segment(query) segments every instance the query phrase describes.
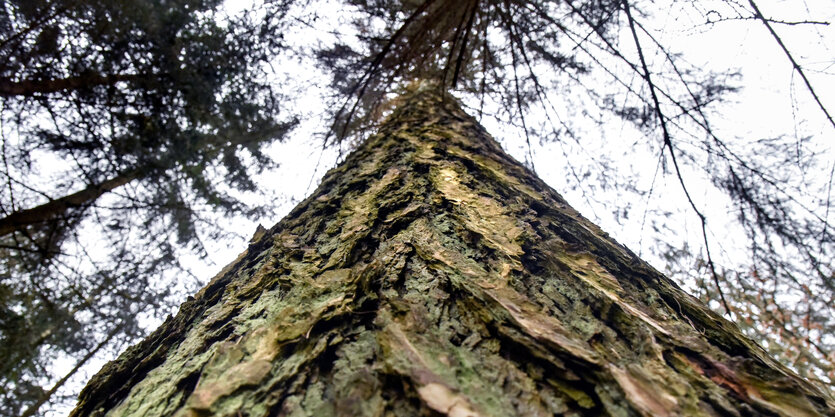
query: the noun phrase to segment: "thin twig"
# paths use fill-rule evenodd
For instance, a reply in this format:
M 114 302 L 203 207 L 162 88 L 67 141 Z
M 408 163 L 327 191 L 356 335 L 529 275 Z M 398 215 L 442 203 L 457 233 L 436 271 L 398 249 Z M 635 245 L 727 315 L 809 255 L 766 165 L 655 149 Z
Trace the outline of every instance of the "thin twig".
M 796 21 L 788 21 L 772 19 L 767 19 L 768 22 L 772 23 L 785 25 L 789 26 L 806 25 L 818 25 L 829 26 L 831 22 L 825 21 L 806 20 Z M 714 20 L 708 19 L 706 23 L 708 25 L 718 23 L 733 21 L 756 20 L 760 20 L 760 18 L 756 16 L 740 16 L 738 17 L 726 17 L 719 18 Z
M 525 136 L 530 167 L 533 172 L 536 172 L 535 166 L 533 158 L 529 132 L 524 114 L 518 75 L 517 71 L 518 61 L 516 51 L 514 44 L 518 43 L 518 39 L 514 35 L 510 3 L 506 0 L 505 3 L 506 9 L 506 13 L 501 13 L 507 26 L 510 37 L 510 48 L 512 60 L 512 65 L 514 80 L 516 102 Z
M 706 217 L 698 208 L 694 202 L 686 186 L 677 160 L 672 142 L 658 97 L 655 91 L 655 86 L 651 79 L 651 75 L 642 50 L 628 2 L 625 0 L 623 2 L 624 8 L 637 50 L 646 81 L 650 90 L 657 116 L 661 125 L 664 143 L 670 154 L 678 180 L 691 207 L 700 219 L 703 238 L 709 267 L 720 298 L 726 312 L 730 317 L 731 313 L 730 308 L 724 296 L 710 251 L 706 227 Z

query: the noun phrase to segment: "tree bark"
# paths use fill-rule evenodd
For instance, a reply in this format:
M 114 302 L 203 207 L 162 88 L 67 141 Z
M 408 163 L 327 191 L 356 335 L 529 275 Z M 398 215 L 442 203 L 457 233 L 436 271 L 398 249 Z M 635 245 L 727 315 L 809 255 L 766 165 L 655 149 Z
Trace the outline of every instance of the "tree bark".
M 0 236 L 4 236 L 23 229 L 35 224 L 41 224 L 68 216 L 68 212 L 73 209 L 89 206 L 104 194 L 128 183 L 139 177 L 138 172 L 122 174 L 95 185 L 91 185 L 77 192 L 48 202 L 32 208 L 14 212 L 0 219 Z
M 531 416 L 570 415 L 656 416 L 835 415 L 835 400 L 775 361 L 731 324 L 689 295 L 572 209 L 562 197 L 508 155 L 453 99 L 424 84 L 404 97 L 384 125 L 337 168 L 329 172 L 315 193 L 259 238 L 147 339 L 104 367 L 87 385 L 72 416 L 274 416 Z

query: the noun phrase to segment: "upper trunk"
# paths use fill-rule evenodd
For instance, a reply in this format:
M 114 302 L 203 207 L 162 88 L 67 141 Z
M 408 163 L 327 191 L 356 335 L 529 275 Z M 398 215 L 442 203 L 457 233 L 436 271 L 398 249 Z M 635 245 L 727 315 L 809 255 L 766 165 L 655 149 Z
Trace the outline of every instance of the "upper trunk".
M 451 416 L 640 415 L 835 415 L 833 399 L 776 362 L 735 327 L 690 296 L 573 210 L 558 194 L 509 156 L 455 101 L 424 86 L 405 97 L 380 130 L 326 176 L 316 192 L 260 238 L 150 337 L 103 368 L 84 390 L 72 415 L 269 415 L 318 416 L 447 415 Z

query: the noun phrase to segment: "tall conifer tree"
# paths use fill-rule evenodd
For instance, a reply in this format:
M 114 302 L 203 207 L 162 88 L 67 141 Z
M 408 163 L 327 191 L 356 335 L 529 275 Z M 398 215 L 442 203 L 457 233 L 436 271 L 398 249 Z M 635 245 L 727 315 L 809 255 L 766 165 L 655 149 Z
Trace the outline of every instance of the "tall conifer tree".
M 798 416 L 835 415 L 835 400 L 772 359 L 733 325 L 704 306 L 571 208 L 562 197 L 508 155 L 459 104 L 432 84 L 423 84 L 395 102 L 397 107 L 375 134 L 326 176 L 318 189 L 276 226 L 256 234 L 250 247 L 146 340 L 103 368 L 84 390 L 73 416 L 213 416 L 390 416 L 433 415 L 463 416 L 628 415 L 658 416 L 771 415 Z

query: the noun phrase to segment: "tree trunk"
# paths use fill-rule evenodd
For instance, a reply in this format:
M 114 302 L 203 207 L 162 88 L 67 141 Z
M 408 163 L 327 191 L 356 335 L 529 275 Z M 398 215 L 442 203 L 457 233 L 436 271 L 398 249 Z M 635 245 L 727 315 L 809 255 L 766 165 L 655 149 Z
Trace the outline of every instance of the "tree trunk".
M 731 324 L 694 299 L 568 206 L 564 199 L 512 158 L 453 100 L 424 85 L 399 100 L 400 104 L 379 131 L 326 176 L 317 191 L 274 227 L 254 239 L 250 247 L 153 334 L 104 367 L 86 386 L 72 415 L 199 416 L 522 416 L 579 415 L 654 416 L 835 415 L 835 400 L 778 363 Z

